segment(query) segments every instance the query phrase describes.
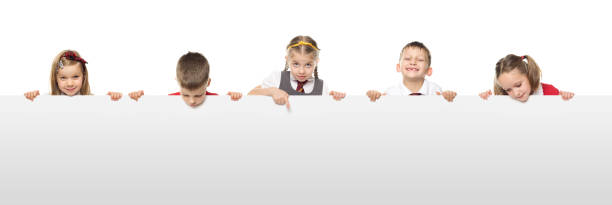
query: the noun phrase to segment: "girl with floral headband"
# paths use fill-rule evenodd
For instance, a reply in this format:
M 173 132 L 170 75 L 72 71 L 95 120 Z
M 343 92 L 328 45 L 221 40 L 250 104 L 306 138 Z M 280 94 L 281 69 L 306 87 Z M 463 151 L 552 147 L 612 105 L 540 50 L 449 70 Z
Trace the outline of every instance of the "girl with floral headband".
M 87 61 L 80 56 L 78 52 L 70 50 L 64 50 L 56 56 L 52 64 L 50 78 L 51 90 L 50 95 L 64 95 L 68 96 L 83 95 L 91 95 L 88 78 L 88 73 L 86 65 Z M 31 91 L 24 94 L 26 98 L 33 101 L 40 93 L 37 89 L 36 91 Z M 118 92 L 108 92 L 107 94 L 115 101 L 121 98 L 122 94 Z

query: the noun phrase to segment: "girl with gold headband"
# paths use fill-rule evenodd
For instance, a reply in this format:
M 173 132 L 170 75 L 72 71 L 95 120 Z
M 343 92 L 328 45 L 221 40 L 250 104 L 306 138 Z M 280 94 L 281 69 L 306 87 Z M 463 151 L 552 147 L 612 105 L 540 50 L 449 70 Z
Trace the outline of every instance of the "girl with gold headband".
M 286 62 L 285 69 L 282 71 L 273 73 L 264 80 L 262 84 L 250 91 L 248 95 L 258 95 L 271 96 L 276 104 L 289 106 L 288 99 L 289 95 L 320 95 L 329 94 L 336 100 L 341 100 L 347 95 L 341 92 L 333 91 L 329 91 L 323 80 L 319 79 L 318 73 L 319 53 L 319 49 L 316 42 L 310 36 L 297 36 L 291 40 L 287 47 L 287 54 L 285 58 Z

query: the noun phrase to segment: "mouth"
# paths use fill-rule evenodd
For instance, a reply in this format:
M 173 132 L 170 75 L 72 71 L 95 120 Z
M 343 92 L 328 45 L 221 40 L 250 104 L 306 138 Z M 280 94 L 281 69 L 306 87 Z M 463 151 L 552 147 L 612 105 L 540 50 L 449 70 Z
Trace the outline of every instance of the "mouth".
M 66 91 L 71 92 L 75 91 L 77 89 L 75 88 L 66 88 Z
M 295 76 L 299 79 L 302 80 L 308 78 L 305 76 Z
M 407 71 L 412 72 L 417 72 L 420 70 L 418 68 L 412 67 L 408 67 L 404 69 Z

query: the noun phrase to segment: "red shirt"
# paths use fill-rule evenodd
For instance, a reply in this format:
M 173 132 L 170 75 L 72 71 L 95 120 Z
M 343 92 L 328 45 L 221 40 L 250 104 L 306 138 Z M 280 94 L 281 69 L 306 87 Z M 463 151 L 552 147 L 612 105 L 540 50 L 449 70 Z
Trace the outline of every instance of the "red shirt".
M 177 96 L 182 94 L 179 92 L 175 92 L 177 93 L 172 93 L 168 95 L 170 96 Z M 219 95 L 217 93 L 213 93 L 206 91 L 206 95 Z
M 560 94 L 558 89 L 554 87 L 555 86 L 549 84 L 541 83 L 544 96 L 545 95 L 558 95 Z

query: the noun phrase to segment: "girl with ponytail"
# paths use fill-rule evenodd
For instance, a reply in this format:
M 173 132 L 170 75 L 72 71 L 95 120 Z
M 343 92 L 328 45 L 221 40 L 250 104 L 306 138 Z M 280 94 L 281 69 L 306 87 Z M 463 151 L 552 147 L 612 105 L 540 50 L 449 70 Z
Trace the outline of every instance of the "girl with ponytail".
M 574 95 L 572 92 L 560 91 L 552 85 L 543 83 L 540 81 L 541 77 L 541 70 L 532 57 L 527 55 L 521 56 L 510 54 L 497 62 L 495 69 L 494 88 L 494 92 L 488 91 L 480 93 L 480 97 L 486 100 L 491 94 L 500 95 L 508 95 L 514 99 L 525 103 L 531 95 L 561 95 L 563 100 L 570 100 Z

